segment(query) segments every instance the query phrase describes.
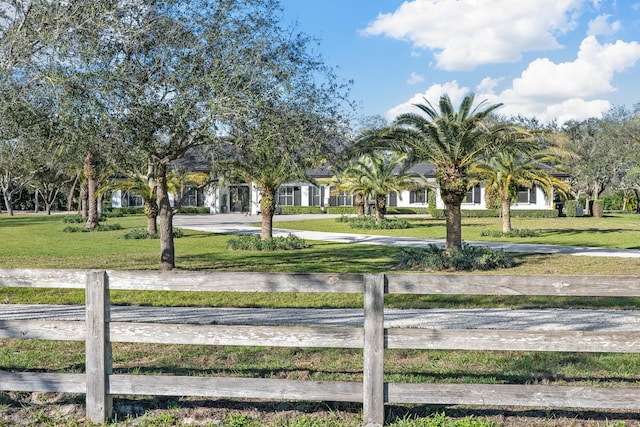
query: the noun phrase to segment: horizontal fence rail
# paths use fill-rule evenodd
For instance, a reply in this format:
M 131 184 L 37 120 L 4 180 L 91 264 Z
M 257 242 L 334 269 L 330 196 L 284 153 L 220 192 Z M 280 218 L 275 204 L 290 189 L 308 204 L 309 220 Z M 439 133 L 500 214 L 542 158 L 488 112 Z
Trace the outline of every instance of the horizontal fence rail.
M 640 388 L 593 387 L 503 384 L 430 384 L 384 382 L 384 349 L 397 349 L 578 352 L 611 352 L 640 353 L 640 332 L 384 328 L 384 294 L 597 296 L 640 297 L 640 278 L 624 276 L 542 276 L 407 274 L 305 274 L 265 273 L 98 271 L 20 269 L 0 269 L 0 286 L 86 289 L 86 321 L 0 321 L 0 339 L 30 339 L 84 341 L 86 346 L 85 374 L 68 374 L 0 371 L 0 390 L 77 393 L 86 393 L 87 419 L 99 424 L 112 415 L 112 395 L 155 395 L 362 402 L 365 423 L 372 426 L 383 425 L 385 403 L 450 404 L 626 409 L 640 409 Z M 110 290 L 186 291 L 191 292 L 290 292 L 357 293 L 364 295 L 364 321 L 362 327 L 219 325 L 165 324 L 110 321 Z M 132 375 L 112 374 L 111 342 L 283 347 L 346 348 L 363 349 L 363 382 L 329 381 L 310 381 L 250 378 Z

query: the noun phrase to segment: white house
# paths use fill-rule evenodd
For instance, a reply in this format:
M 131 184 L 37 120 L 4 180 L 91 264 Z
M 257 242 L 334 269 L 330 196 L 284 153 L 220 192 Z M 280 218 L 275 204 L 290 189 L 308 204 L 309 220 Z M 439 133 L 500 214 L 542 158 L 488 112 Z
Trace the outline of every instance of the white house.
M 335 194 L 330 184 L 320 184 L 327 181 L 334 175 L 329 169 L 321 168 L 308 171 L 309 176 L 315 180 L 317 184 L 306 182 L 290 182 L 280 187 L 277 194 L 277 204 L 281 206 L 316 207 L 322 210 L 335 206 L 354 206 L 354 198 L 352 194 Z M 234 212 L 255 214 L 259 211 L 260 191 L 256 185 L 241 182 L 195 190 L 182 205 L 186 207 L 208 207 L 211 214 Z M 408 171 L 413 172 L 416 179 L 427 183 L 433 190 L 422 189 L 390 194 L 387 199 L 387 207 L 428 208 L 430 204 L 429 197 L 435 196 L 435 209 L 444 209 L 445 207 L 439 193 L 435 178 L 435 170 L 431 164 L 417 164 Z M 548 210 L 555 209 L 555 204 L 540 187 L 534 186 L 532 189 L 521 188 L 517 202 L 512 205 L 512 210 Z M 487 209 L 487 202 L 483 185 L 477 185 L 468 191 L 466 199 L 460 207 L 464 210 L 480 210 Z M 112 194 L 112 207 L 129 207 L 142 206 L 142 198 L 134 194 L 128 194 L 117 191 Z

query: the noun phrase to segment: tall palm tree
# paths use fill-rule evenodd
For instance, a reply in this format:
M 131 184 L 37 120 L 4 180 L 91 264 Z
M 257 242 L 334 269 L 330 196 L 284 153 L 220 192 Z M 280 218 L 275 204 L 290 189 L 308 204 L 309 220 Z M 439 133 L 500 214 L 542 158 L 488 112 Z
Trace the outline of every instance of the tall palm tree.
M 338 179 L 338 184 L 335 188 L 339 191 L 351 192 L 363 195 L 365 199 L 373 198 L 375 205 L 376 222 L 382 222 L 386 211 L 386 198 L 389 193 L 398 193 L 402 190 L 418 187 L 416 181 L 406 173 L 407 169 L 406 155 L 395 152 L 387 153 L 373 152 L 362 156 L 355 162 L 345 169 Z
M 445 94 L 440 97 L 438 111 L 432 104 L 425 100 L 425 104 L 415 104 L 422 114 L 408 113 L 398 116 L 390 128 L 366 133 L 358 144 L 359 149 L 389 149 L 407 154 L 411 163 L 426 162 L 434 164 L 436 171 L 436 180 L 440 188 L 440 193 L 446 208 L 446 250 L 461 250 L 462 244 L 460 206 L 466 195 L 469 182 L 468 169 L 481 158 L 484 153 L 504 143 L 504 139 L 496 137 L 502 132 L 513 131 L 512 127 L 502 124 L 492 124 L 487 120 L 492 112 L 503 104 L 495 104 L 487 105 L 485 100 L 474 107 L 474 93 L 465 96 L 458 110 L 454 109 L 450 97 Z
M 537 156 L 524 153 L 515 153 L 511 151 L 496 152 L 487 162 L 475 164 L 471 169 L 471 173 L 476 176 L 471 180 L 471 184 L 478 182 L 485 182 L 487 194 L 492 193 L 497 195 L 501 201 L 502 223 L 502 231 L 506 233 L 512 231 L 511 220 L 511 204 L 517 200 L 519 188 L 527 188 L 531 189 L 535 186 L 541 187 L 545 192 L 548 198 L 552 198 L 554 189 L 565 194 L 569 189 L 569 185 L 565 182 L 551 174 L 551 169 L 543 165 L 540 161 L 540 157 L 546 154 L 540 151 Z

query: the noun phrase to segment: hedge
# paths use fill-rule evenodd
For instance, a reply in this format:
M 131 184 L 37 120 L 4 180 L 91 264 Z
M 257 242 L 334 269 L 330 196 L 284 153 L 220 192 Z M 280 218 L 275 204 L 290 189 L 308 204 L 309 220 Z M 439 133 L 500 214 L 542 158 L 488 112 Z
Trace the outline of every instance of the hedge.
M 286 215 L 297 214 L 319 214 L 323 213 L 321 207 L 317 206 L 281 206 L 281 213 Z
M 324 208 L 328 214 L 340 214 L 344 215 L 349 214 L 356 214 L 356 207 L 350 206 L 329 206 Z
M 511 218 L 554 218 L 558 217 L 558 211 L 554 209 L 542 210 L 511 210 Z M 464 218 L 478 218 L 501 217 L 501 210 L 497 209 L 486 209 L 484 210 L 461 210 L 461 216 Z M 444 219 L 446 210 L 442 209 L 433 209 L 431 212 L 433 219 Z
M 208 207 L 182 207 L 179 209 L 179 213 L 188 214 L 209 214 L 210 212 L 210 208 Z
M 576 217 L 577 215 L 577 210 L 578 202 L 575 200 L 568 200 L 565 202 L 564 209 L 564 213 L 566 217 Z

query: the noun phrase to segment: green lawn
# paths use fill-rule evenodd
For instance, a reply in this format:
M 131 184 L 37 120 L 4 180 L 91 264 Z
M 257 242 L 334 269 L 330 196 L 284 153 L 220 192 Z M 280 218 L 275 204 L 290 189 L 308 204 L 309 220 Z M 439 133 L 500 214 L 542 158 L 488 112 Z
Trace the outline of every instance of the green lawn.
M 551 353 L 514 351 L 489 352 L 390 350 L 385 362 L 386 381 L 471 383 L 539 383 L 635 387 L 640 379 L 640 356 L 633 354 Z M 212 375 L 319 380 L 360 380 L 362 373 L 361 351 L 342 349 L 265 348 L 114 344 L 114 369 L 119 373 L 165 373 L 169 375 Z M 156 269 L 158 264 L 159 241 L 155 240 L 125 240 L 121 237 L 130 229 L 145 227 L 145 217 L 133 216 L 108 220 L 122 226 L 121 230 L 86 233 L 66 233 L 60 216 L 21 215 L 14 217 L 0 216 L 0 268 Z M 277 253 L 231 252 L 226 249 L 226 242 L 231 236 L 184 230 L 184 236 L 175 240 L 178 269 L 283 272 L 395 272 L 394 260 L 400 249 L 376 246 L 312 242 L 308 249 Z M 153 292 L 112 292 L 115 304 L 158 305 L 301 307 L 362 307 L 362 295 L 320 294 L 252 294 Z M 517 228 L 541 228 L 545 234 L 535 242 L 562 244 L 572 241 L 582 245 L 630 248 L 639 246 L 640 216 L 628 215 L 598 219 L 590 218 L 542 220 L 514 220 Z M 639 299 L 501 297 L 396 295 L 387 297 L 387 307 L 558 307 L 638 308 Z M 84 343 L 26 340 L 1 340 L 0 345 L 0 365 L 4 370 L 22 371 L 83 372 Z M 558 255 L 519 254 L 516 268 L 499 271 L 505 274 L 623 274 L 640 275 L 640 259 L 575 257 Z M 83 290 L 36 290 L 17 288 L 0 288 L 0 303 L 30 303 L 83 304 Z M 384 234 L 444 237 L 443 221 L 411 218 L 414 228 Z M 275 223 L 277 228 L 298 228 L 333 231 L 349 231 L 346 225 L 330 219 Z M 464 219 L 464 240 L 480 240 L 479 231 L 484 228 L 500 229 L 498 219 Z M 547 410 L 547 415 L 535 420 L 559 426 L 574 421 Z M 0 392 L 0 410 L 14 410 L 16 399 Z M 463 417 L 475 413 L 473 408 L 446 408 L 447 415 Z M 407 408 L 408 414 L 432 413 L 443 408 Z M 399 425 L 414 426 L 432 425 L 418 421 Z M 24 411 L 34 411 L 32 403 L 26 402 Z M 329 424 L 337 426 L 358 425 L 354 422 Z M 581 420 L 590 416 L 575 413 L 574 417 Z M 607 419 L 616 420 L 616 413 L 607 415 Z M 402 414 L 406 410 L 396 406 L 395 410 Z M 156 425 L 181 425 L 176 422 Z M 530 242 L 535 239 L 513 239 Z M 614 425 L 603 423 L 587 425 Z
M 640 215 L 628 214 L 612 214 L 602 218 L 585 217 L 573 218 L 564 217 L 556 218 L 512 218 L 513 228 L 536 230 L 540 231 L 540 237 L 520 238 L 493 238 L 480 236 L 483 230 L 502 231 L 501 218 L 464 218 L 462 230 L 463 241 L 507 241 L 515 243 L 530 243 L 632 249 L 640 249 Z M 361 231 L 351 229 L 347 223 L 338 222 L 332 218 L 316 220 L 290 221 L 279 221 L 274 224 L 278 228 L 301 230 L 370 234 L 445 239 L 445 223 L 443 219 L 432 219 L 424 216 L 402 216 L 410 221 L 412 228 L 397 230 L 371 230 Z
M 2 238 L 2 250 L 0 254 L 0 268 L 139 269 L 156 269 L 159 261 L 159 240 L 126 240 L 121 237 L 130 229 L 145 227 L 145 217 L 133 216 L 109 219 L 108 224 L 121 224 L 122 230 L 79 233 L 62 232 L 69 224 L 62 223 L 60 215 L 46 216 L 20 215 L 13 217 L 0 216 L 0 234 Z M 184 230 L 184 236 L 175 240 L 177 269 L 189 270 L 288 272 L 396 272 L 395 261 L 400 249 L 392 247 L 335 243 L 313 241 L 308 249 L 283 252 L 234 252 L 226 249 L 226 242 L 234 236 Z M 361 296 L 349 295 L 282 294 L 278 295 L 248 294 L 239 301 L 236 294 L 212 293 L 205 297 L 166 292 L 114 292 L 112 296 L 115 304 L 152 305 L 246 306 L 311 307 L 362 307 Z M 640 258 L 576 257 L 566 255 L 516 254 L 516 268 L 498 271 L 502 274 L 607 274 L 640 275 Z M 391 306 L 430 307 L 519 306 L 564 305 L 585 306 L 585 299 L 564 300 L 535 298 L 502 298 L 414 296 L 390 296 L 387 303 Z M 640 216 L 620 215 L 601 219 L 587 218 L 571 219 L 567 218 L 536 220 L 538 227 L 549 229 L 558 224 L 572 224 L 574 237 L 581 240 L 591 239 L 603 246 L 610 233 L 590 231 L 596 225 L 602 230 L 616 228 L 621 235 L 637 233 Z M 0 288 L 0 303 L 46 303 L 83 304 L 84 293 L 76 290 L 39 290 L 15 288 Z M 278 228 L 301 228 L 321 230 L 349 231 L 348 225 L 331 219 L 275 223 Z M 444 222 L 421 218 L 413 218 L 414 228 L 388 232 L 435 237 L 444 232 Z M 466 233 L 497 223 L 497 219 L 465 219 L 463 227 Z M 596 306 L 613 307 L 635 306 L 635 300 L 599 299 Z M 550 231 L 544 243 L 557 243 Z M 496 274 L 495 270 L 477 274 Z M 557 230 L 555 237 L 562 235 L 562 230 Z M 531 241 L 526 238 L 513 241 Z

